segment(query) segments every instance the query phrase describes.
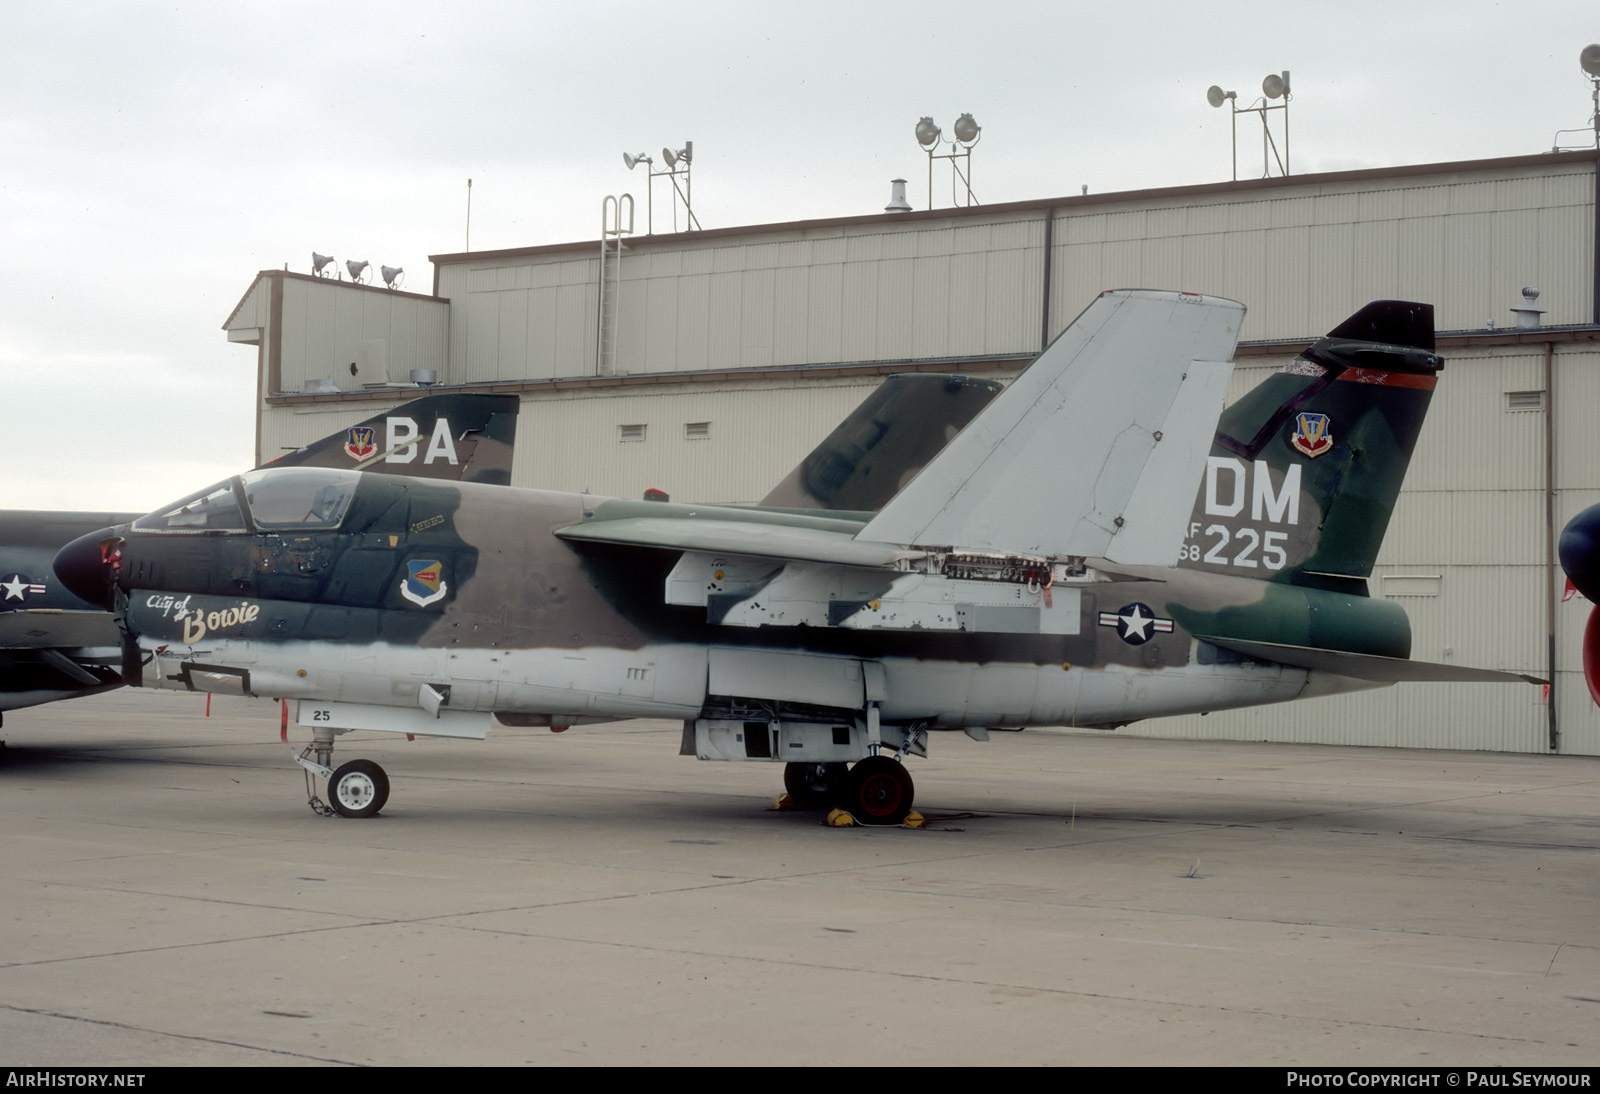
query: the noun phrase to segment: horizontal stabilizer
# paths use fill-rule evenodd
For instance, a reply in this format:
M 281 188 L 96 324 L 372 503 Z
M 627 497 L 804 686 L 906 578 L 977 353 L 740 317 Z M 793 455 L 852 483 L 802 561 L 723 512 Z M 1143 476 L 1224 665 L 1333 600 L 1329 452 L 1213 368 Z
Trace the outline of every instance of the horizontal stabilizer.
M 86 647 L 116 647 L 120 641 L 119 632 L 112 616 L 108 612 L 85 610 L 23 610 L 0 613 L 0 649 L 70 649 Z
M 1359 679 L 1389 683 L 1400 682 L 1524 682 L 1543 685 L 1549 681 L 1531 675 L 1309 647 L 1207 636 L 1197 636 L 1203 641 L 1244 655 L 1254 660 L 1280 664 Z
M 1101 294 L 1048 348 L 865 527 L 862 540 L 984 550 L 1026 555 L 1107 557 L 1128 565 L 1174 565 L 1190 505 L 1201 478 L 1245 308 L 1236 302 L 1198 294 L 1119 289 Z

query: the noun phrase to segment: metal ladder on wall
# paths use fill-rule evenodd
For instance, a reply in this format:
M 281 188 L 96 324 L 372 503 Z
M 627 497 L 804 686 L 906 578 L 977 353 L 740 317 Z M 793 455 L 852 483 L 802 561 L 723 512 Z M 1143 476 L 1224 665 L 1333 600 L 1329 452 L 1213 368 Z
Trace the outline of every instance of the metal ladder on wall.
M 620 260 L 624 251 L 623 237 L 634 233 L 634 199 L 629 193 L 619 197 L 609 195 L 603 198 L 597 309 L 596 375 L 614 375 L 617 371 L 616 362 L 620 284 Z M 622 216 L 626 209 L 626 225 Z

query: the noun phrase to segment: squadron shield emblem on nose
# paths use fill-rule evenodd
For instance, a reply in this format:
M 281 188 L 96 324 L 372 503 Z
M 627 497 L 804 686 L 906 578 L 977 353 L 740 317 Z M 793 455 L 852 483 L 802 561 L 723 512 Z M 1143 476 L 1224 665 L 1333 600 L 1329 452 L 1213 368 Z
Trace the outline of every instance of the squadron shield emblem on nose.
M 437 560 L 413 560 L 406 563 L 407 574 L 400 584 L 401 595 L 407 600 L 419 606 L 427 606 L 443 598 L 448 593 L 448 586 L 442 575 L 442 563 Z

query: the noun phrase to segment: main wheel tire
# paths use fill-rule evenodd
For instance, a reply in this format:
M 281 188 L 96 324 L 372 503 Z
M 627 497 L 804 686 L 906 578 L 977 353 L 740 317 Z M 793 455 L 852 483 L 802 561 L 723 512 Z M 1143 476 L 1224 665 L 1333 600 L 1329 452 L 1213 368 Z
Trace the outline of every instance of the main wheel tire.
M 386 773 L 377 763 L 363 759 L 348 762 L 337 769 L 329 780 L 328 792 L 331 805 L 342 816 L 359 819 L 375 816 L 386 803 L 390 789 Z
M 873 825 L 896 825 L 904 821 L 911 810 L 914 797 L 914 785 L 911 775 L 904 765 L 887 756 L 870 756 L 856 763 L 851 769 L 845 782 L 842 806 L 861 823 Z
M 784 775 L 785 789 L 796 802 L 803 806 L 820 806 L 832 803 L 847 774 L 847 765 L 840 763 L 812 763 L 790 762 L 785 764 Z

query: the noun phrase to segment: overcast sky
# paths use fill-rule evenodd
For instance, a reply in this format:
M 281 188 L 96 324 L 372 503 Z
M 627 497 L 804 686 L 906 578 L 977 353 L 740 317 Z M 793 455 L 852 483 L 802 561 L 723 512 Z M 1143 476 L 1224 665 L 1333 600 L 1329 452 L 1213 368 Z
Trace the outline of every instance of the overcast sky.
M 406 268 L 406 289 L 431 291 L 430 255 L 464 249 L 467 178 L 472 178 L 472 250 L 595 239 L 603 195 L 633 191 L 643 212 L 645 177 L 625 169 L 620 155 L 695 142 L 694 209 L 703 228 L 877 212 L 888 200 L 890 178 L 907 177 L 913 207 L 927 207 L 927 161 L 911 133 L 923 113 L 945 128 L 969 110 L 985 130 L 973 158 L 975 195 L 983 203 L 1227 180 L 1230 113 L 1207 106 L 1206 87 L 1217 82 L 1249 106 L 1268 72 L 1292 71 L 1292 173 L 1548 152 L 1560 129 L 1586 129 L 1593 105 L 1577 54 L 1600 36 L 1600 7 L 1593 0 L 1257 2 L 867 4 L 834 2 L 554 3 L 34 3 L 0 0 L 0 420 L 4 426 L 0 507 L 148 510 L 252 463 L 255 348 L 229 345 L 219 327 L 261 268 L 307 269 L 311 250 Z M 1242 118 L 1240 177 L 1261 174 Z M 658 189 L 657 228 L 671 229 L 665 189 Z M 935 205 L 949 205 L 948 173 L 936 176 Z

